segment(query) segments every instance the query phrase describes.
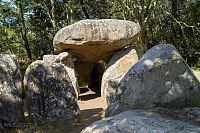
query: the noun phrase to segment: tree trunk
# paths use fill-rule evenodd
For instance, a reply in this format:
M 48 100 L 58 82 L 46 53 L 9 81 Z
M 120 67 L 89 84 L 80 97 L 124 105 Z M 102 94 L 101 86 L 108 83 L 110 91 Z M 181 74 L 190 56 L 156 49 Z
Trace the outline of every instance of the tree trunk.
M 26 51 L 27 55 L 30 60 L 32 60 L 32 55 L 31 50 L 29 44 L 29 42 L 27 36 L 27 30 L 24 18 L 24 5 L 23 0 L 20 0 L 19 2 L 20 16 L 21 25 L 20 28 L 22 39 L 24 43 L 24 47 Z
M 80 0 L 81 7 L 83 12 L 87 19 L 91 19 L 90 18 L 84 5 L 84 4 L 83 0 Z

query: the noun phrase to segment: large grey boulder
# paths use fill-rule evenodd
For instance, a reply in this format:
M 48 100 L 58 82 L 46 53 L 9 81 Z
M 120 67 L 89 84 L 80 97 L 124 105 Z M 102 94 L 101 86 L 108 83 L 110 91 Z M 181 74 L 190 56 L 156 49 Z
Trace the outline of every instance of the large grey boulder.
M 74 88 L 77 96 L 77 99 L 80 93 L 80 89 L 79 88 L 77 74 L 75 68 L 74 63 L 76 59 L 73 57 L 72 56 L 72 55 L 66 52 L 63 52 L 58 55 L 45 55 L 43 56 L 43 60 L 46 62 L 54 62 L 58 63 L 63 64 L 68 74 Z
M 122 20 L 110 19 L 90 20 L 88 19 L 86 20 L 82 20 L 71 25 L 63 28 L 57 32 L 54 38 L 53 43 L 56 52 L 61 52 L 65 51 L 70 52 L 73 56 L 78 58 L 81 62 L 94 63 L 113 53 L 115 51 L 122 48 L 127 45 L 131 43 L 136 35 L 138 35 L 141 29 L 140 28 L 139 24 L 129 21 Z
M 165 117 L 151 110 L 129 110 L 131 111 L 124 112 L 114 116 L 95 122 L 89 126 L 84 129 L 81 133 L 192 133 L 190 132 L 196 133 L 200 132 L 200 127 L 187 121 L 183 121 Z
M 64 65 L 58 63 L 48 62 L 38 60 L 34 62 L 27 68 L 24 79 L 24 83 L 26 95 L 27 108 L 30 120 L 34 123 L 40 124 L 45 122 L 49 120 L 52 121 L 59 120 L 57 119 L 67 120 L 72 118 L 79 114 L 80 110 L 77 104 L 76 94 Z
M 136 50 L 130 47 L 117 52 L 114 54 L 113 55 L 108 64 L 107 63 L 107 68 L 103 75 L 102 80 L 101 91 L 101 96 L 108 98 L 111 97 L 113 98 L 113 96 L 109 96 L 109 94 L 113 94 L 117 93 L 112 91 L 116 91 L 115 87 L 118 86 L 118 82 L 125 76 L 128 71 L 138 60 L 138 58 Z M 109 93 L 105 93 L 108 92 L 109 90 Z M 111 101 L 109 100 L 108 100 L 106 101 Z M 114 83 L 116 84 L 111 84 Z
M 106 110 L 106 114 L 107 116 L 111 115 L 116 114 L 123 111 L 138 108 L 146 108 L 158 106 L 173 107 L 178 107 L 189 106 L 200 105 L 200 83 L 184 60 L 178 52 L 175 47 L 169 44 L 160 44 L 147 51 L 139 61 L 134 65 L 130 69 L 123 79 L 116 83 L 112 83 L 113 85 L 118 84 L 114 88 L 116 91 L 107 91 L 108 95 L 113 97 L 109 97 L 108 102 L 108 107 Z
M 0 123 L 1 121 L 8 122 L 13 122 L 17 123 L 19 122 L 23 122 L 24 118 L 23 112 L 22 101 L 22 83 L 21 76 L 19 68 L 19 63 L 15 55 L 4 54 L 0 54 Z

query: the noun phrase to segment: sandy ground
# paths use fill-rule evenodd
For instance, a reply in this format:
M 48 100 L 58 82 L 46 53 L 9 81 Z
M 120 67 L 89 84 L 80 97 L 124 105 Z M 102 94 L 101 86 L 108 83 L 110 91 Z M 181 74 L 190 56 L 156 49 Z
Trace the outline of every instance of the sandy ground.
M 80 99 L 78 100 L 78 104 L 80 108 L 81 112 L 80 116 L 81 116 L 80 126 L 75 130 L 72 132 L 76 133 L 79 133 L 80 131 L 94 122 L 103 118 L 104 118 L 104 111 L 106 107 L 106 104 L 103 98 L 101 97 L 97 97 L 99 96 L 90 90 L 80 95 Z

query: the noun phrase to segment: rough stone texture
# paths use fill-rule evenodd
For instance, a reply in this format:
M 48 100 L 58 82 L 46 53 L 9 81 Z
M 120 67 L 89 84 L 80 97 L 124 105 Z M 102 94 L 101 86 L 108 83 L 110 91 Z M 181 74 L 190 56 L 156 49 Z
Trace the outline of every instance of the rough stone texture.
M 102 94 L 100 93 L 101 87 L 101 82 L 102 76 L 104 72 L 105 68 L 102 63 L 97 62 L 99 63 L 87 63 L 75 62 L 75 68 L 77 72 L 78 76 L 78 80 L 83 82 L 85 83 L 81 83 L 79 82 L 80 87 L 84 87 L 84 85 L 88 85 L 89 88 L 93 91 L 99 94 Z
M 89 126 L 84 129 L 81 133 L 173 133 L 189 133 L 193 132 L 197 133 L 200 132 L 200 127 L 187 121 L 182 121 L 169 118 L 161 116 L 161 115 L 150 110 L 134 110 L 130 111 L 124 112 L 106 119 L 95 122 Z
M 54 62 L 64 64 L 65 68 L 68 73 L 69 77 L 72 82 L 72 84 L 75 89 L 77 97 L 77 99 L 80 93 L 80 89 L 79 88 L 77 75 L 75 69 L 74 63 L 76 59 L 71 56 L 72 55 L 66 52 L 63 52 L 58 55 L 45 55 L 43 56 L 43 60 L 47 62 Z
M 112 91 L 107 94 L 115 94 L 115 92 L 111 92 L 116 90 L 117 89 L 113 88 L 112 83 L 113 82 L 117 83 L 119 81 L 125 76 L 128 71 L 138 60 L 137 52 L 132 48 L 130 47 L 117 52 L 113 55 L 109 62 L 107 66 L 107 70 L 104 73 L 102 78 L 102 82 L 101 89 L 102 93 L 101 95 L 108 98 L 111 97 L 104 93 L 110 91 Z M 108 101 L 110 101 L 109 99 Z
M 55 59 L 55 62 L 60 63 L 65 65 L 65 68 L 68 73 L 69 77 L 72 82 L 72 84 L 76 91 L 77 97 L 78 97 L 80 93 L 80 89 L 79 88 L 77 74 L 75 68 L 74 63 L 76 59 L 72 57 L 72 55 L 66 52 L 62 52 L 64 53 L 60 53 Z
M 43 57 L 43 61 L 48 62 L 55 62 L 55 60 L 57 56 L 58 55 L 44 55 Z
M 65 51 L 69 52 L 75 57 L 76 57 L 82 62 L 94 63 L 113 53 L 115 51 L 122 48 L 127 45 L 131 43 L 136 35 L 138 35 L 141 29 L 140 28 L 139 24 L 130 21 L 111 19 L 91 20 L 87 19 L 89 20 L 82 20 L 69 26 L 63 28 L 57 32 L 54 38 L 53 43 L 56 52 L 61 52 Z
M 178 107 L 200 105 L 200 83 L 184 60 L 175 48 L 174 46 L 167 44 L 161 44 L 156 46 L 151 49 L 145 54 L 143 56 L 128 72 L 123 79 L 116 83 L 112 81 L 112 87 L 116 90 L 114 94 L 107 94 L 114 97 L 109 97 L 108 106 L 106 110 L 106 115 L 109 116 L 127 110 L 138 108 L 145 108 L 158 106 L 173 107 Z M 107 93 L 114 93 L 110 91 L 107 91 Z
M 0 55 L 0 121 L 7 122 L 15 122 L 15 123 L 19 122 L 23 122 L 24 118 L 23 114 L 22 101 L 22 83 L 21 76 L 19 68 L 19 64 L 17 59 L 15 55 L 1 54 Z
M 30 65 L 26 71 L 24 80 L 24 84 L 26 89 L 26 96 L 27 108 L 28 112 L 31 122 L 40 124 L 48 120 L 52 121 L 60 119 L 67 120 L 72 118 L 77 115 L 80 111 L 78 106 L 77 103 L 76 94 L 64 65 L 58 63 L 48 62 L 38 60 L 34 62 Z

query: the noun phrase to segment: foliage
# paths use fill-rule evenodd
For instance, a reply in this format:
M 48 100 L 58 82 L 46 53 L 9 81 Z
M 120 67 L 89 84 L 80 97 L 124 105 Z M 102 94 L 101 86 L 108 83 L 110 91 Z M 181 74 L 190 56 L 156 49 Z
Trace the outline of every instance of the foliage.
M 95 19 L 110 18 L 123 19 L 138 22 L 142 28 L 141 35 L 134 43 L 140 54 L 142 54 L 155 45 L 159 43 L 171 43 L 176 47 L 186 60 L 189 65 L 195 67 L 200 67 L 199 59 L 200 57 L 199 50 L 200 52 L 200 16 L 200 0 L 124 0 L 48 0 L 2 0 L 0 3 L 0 30 L 1 34 L 0 39 L 0 52 L 11 53 L 15 54 L 19 57 L 22 64 L 28 64 L 26 63 L 37 59 L 41 59 L 44 54 L 53 54 L 53 50 L 52 41 L 55 34 L 59 29 L 82 19 Z

